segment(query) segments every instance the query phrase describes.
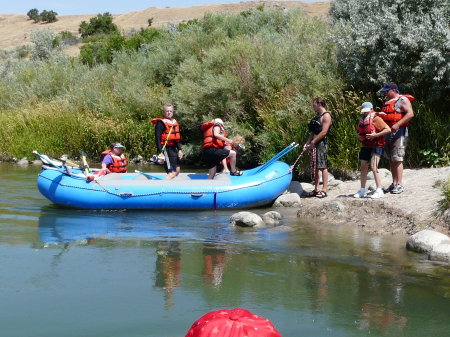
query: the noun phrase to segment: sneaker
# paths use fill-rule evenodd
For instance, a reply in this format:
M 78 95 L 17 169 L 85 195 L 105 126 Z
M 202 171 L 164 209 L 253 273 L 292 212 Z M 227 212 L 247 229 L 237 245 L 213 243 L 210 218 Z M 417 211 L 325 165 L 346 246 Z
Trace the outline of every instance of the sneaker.
M 365 189 L 360 189 L 358 192 L 353 195 L 353 198 L 363 198 L 367 196 L 365 192 Z
M 376 199 L 380 198 L 384 196 L 383 190 L 380 187 L 379 189 L 375 189 L 377 190 L 370 196 L 370 198 L 375 199 Z
M 394 188 L 391 191 L 392 194 L 399 194 L 403 192 L 404 192 L 404 188 L 403 186 L 399 184 L 395 184 Z
M 395 185 L 392 183 L 391 183 L 388 188 L 384 189 L 383 190 L 384 193 L 389 193 L 393 190 Z

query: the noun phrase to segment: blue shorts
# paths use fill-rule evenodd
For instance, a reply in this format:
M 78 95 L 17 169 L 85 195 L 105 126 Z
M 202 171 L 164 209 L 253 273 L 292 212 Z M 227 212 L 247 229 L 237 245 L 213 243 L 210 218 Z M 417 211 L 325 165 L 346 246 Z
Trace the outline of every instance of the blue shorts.
M 370 161 L 373 155 L 375 155 L 382 156 L 383 152 L 383 148 L 379 147 L 374 148 L 362 147 L 359 153 L 359 159 L 362 160 L 366 161 Z

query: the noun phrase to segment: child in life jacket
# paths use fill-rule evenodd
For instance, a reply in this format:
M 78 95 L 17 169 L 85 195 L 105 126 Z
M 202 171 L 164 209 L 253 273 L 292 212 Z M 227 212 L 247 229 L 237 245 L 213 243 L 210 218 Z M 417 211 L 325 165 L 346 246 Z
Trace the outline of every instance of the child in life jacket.
M 385 123 L 381 117 L 376 116 L 372 103 L 368 102 L 364 102 L 361 107 L 361 112 L 362 116 L 357 127 L 357 134 L 362 146 L 359 154 L 361 175 L 361 187 L 358 192 L 353 195 L 354 198 L 362 198 L 367 196 L 365 188 L 369 166 L 369 162 L 374 175 L 376 186 L 376 190 L 370 197 L 374 199 L 380 198 L 384 196 L 381 183 L 381 176 L 378 170 L 378 166 L 380 158 L 383 153 L 383 147 L 385 142 L 384 137 L 385 135 L 390 133 L 391 131 L 390 127 Z

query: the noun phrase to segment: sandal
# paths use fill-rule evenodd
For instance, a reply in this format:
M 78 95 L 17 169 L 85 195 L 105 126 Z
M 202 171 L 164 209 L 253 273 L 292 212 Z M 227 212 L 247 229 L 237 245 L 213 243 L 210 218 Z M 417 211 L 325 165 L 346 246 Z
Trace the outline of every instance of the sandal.
M 230 175 L 233 176 L 240 176 L 244 173 L 241 171 L 237 170 L 233 172 L 230 172 Z
M 308 192 L 306 193 L 306 197 L 313 197 L 318 196 L 316 195 L 320 192 L 316 190 L 312 190 L 314 191 Z
M 317 198 L 323 198 L 327 197 L 327 193 L 324 191 L 318 191 L 316 195 Z

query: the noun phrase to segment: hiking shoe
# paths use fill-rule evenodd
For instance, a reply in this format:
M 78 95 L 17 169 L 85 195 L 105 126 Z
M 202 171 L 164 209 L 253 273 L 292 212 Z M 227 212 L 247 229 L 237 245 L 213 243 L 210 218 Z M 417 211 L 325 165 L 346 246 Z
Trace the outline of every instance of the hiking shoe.
M 392 194 L 399 194 L 403 192 L 404 192 L 404 188 L 403 186 L 399 184 L 395 184 L 394 188 L 391 191 Z
M 358 192 L 353 195 L 353 198 L 363 198 L 367 196 L 364 189 L 360 189 Z
M 388 188 L 384 189 L 383 190 L 384 193 L 389 193 L 393 190 L 395 185 L 392 183 L 391 183 Z
M 384 196 L 383 190 L 380 187 L 379 189 L 375 189 L 377 190 L 370 196 L 370 198 L 375 199 L 376 199 L 380 198 Z

